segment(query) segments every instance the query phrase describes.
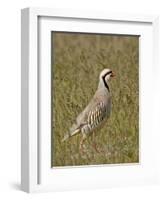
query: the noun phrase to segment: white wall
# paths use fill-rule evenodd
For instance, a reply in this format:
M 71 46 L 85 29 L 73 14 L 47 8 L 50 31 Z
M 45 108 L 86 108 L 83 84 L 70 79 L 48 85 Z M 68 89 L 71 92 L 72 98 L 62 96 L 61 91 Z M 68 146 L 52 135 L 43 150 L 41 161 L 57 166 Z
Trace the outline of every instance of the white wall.
M 161 0 L 134 0 L 136 1 L 126 0 L 121 1 L 115 0 L 91 0 L 49 0 L 5 0 L 0 2 L 0 28 L 1 26 L 0 35 L 0 89 L 1 93 L 0 100 L 0 133 L 1 137 L 0 142 L 0 199 L 48 199 L 81 199 L 89 198 L 92 199 L 105 199 L 103 198 L 112 199 L 146 199 L 151 200 L 156 199 L 158 200 L 163 198 L 163 181 L 163 173 L 161 172 L 161 186 L 146 187 L 126 188 L 112 189 L 100 191 L 69 192 L 59 193 L 52 193 L 29 195 L 20 191 L 19 182 L 20 184 L 20 9 L 26 7 L 33 7 L 31 6 L 42 7 L 68 8 L 101 10 L 107 10 L 113 12 L 120 12 L 150 14 L 160 14 L 160 53 L 163 52 L 163 39 L 161 38 L 163 34 L 163 7 L 161 4 Z M 160 93 L 159 106 L 160 126 L 161 124 L 161 117 L 163 120 L 163 97 Z M 160 60 L 160 77 L 163 76 L 163 67 L 161 68 L 162 61 Z M 160 80 L 160 87 L 163 92 L 163 77 Z M 161 161 L 161 167 L 163 170 L 163 155 Z M 163 132 L 161 125 L 159 129 Z M 163 149 L 161 146 L 161 150 L 163 154 Z M 161 135 L 161 139 L 163 142 L 163 138 Z M 160 59 L 162 55 L 160 54 Z

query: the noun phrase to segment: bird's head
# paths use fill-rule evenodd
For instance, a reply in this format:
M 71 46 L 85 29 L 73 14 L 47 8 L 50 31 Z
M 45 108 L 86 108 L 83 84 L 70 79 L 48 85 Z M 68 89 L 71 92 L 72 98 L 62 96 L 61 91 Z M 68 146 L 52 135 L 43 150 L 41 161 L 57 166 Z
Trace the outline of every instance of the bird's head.
M 111 70 L 107 68 L 105 70 L 104 68 L 100 74 L 100 78 L 99 76 L 100 82 L 101 83 L 109 90 L 109 86 L 108 85 L 110 78 L 115 76 L 112 70 Z

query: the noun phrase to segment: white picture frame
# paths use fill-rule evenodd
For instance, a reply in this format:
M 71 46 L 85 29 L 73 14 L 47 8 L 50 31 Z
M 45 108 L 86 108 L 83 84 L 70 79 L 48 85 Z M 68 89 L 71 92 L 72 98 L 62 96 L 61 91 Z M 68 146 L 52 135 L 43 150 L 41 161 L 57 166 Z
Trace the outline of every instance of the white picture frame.
M 158 163 L 159 159 L 157 154 L 159 141 L 158 136 L 159 132 L 154 110 L 155 96 L 157 96 L 157 89 L 151 91 L 156 94 L 150 99 L 150 89 L 157 88 L 158 56 L 158 16 L 146 16 L 110 13 L 98 12 L 90 12 L 74 10 L 59 10 L 43 8 L 26 8 L 22 10 L 22 19 L 21 23 L 22 37 L 22 58 L 21 63 L 22 67 L 21 78 L 22 105 L 21 142 L 21 184 L 22 190 L 27 192 L 48 191 L 54 191 L 78 189 L 87 189 L 104 188 L 118 186 L 133 185 L 156 184 L 159 180 L 159 176 Z M 141 135 L 140 140 L 141 151 L 139 164 L 129 165 L 131 164 L 120 165 L 90 166 L 55 169 L 51 168 L 51 158 L 50 151 L 51 147 L 50 124 L 50 90 L 47 89 L 50 87 L 50 61 L 49 56 L 51 55 L 50 44 L 50 31 L 58 31 L 110 33 L 117 34 L 141 35 L 140 62 L 140 94 L 141 98 L 140 113 L 140 121 Z M 46 129 L 49 134 L 44 135 Z M 155 77 L 151 76 L 155 72 Z M 150 82 L 155 79 L 154 83 Z M 149 116 L 149 108 L 151 112 Z

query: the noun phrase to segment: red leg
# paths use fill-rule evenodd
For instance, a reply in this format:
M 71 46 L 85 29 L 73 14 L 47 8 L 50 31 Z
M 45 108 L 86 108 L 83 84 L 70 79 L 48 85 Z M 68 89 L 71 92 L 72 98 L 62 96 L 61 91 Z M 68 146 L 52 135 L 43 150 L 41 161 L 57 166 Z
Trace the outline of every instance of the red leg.
M 104 151 L 103 150 L 99 150 L 97 146 L 95 136 L 96 138 L 94 131 L 92 135 L 94 137 L 92 139 L 93 143 L 93 147 L 97 153 L 104 153 Z
M 81 152 L 82 153 L 84 153 L 83 149 L 83 145 L 86 138 L 86 136 L 84 134 L 80 142 L 79 149 Z

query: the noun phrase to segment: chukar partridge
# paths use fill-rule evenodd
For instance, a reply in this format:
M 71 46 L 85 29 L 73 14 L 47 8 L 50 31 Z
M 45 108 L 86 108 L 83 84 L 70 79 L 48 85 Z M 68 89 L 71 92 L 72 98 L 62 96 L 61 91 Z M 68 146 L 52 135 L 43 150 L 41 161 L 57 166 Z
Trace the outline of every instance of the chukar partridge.
M 98 129 L 101 128 L 104 123 L 110 115 L 111 109 L 111 96 L 109 84 L 110 77 L 114 76 L 113 72 L 109 69 L 104 69 L 100 74 L 98 87 L 92 99 L 83 111 L 79 114 L 74 123 L 67 134 L 65 136 L 62 141 L 64 141 L 77 134 L 80 133 L 82 134 L 82 139 L 80 143 L 80 147 L 82 148 L 84 140 L 85 140 L 87 136 L 93 133 Z

